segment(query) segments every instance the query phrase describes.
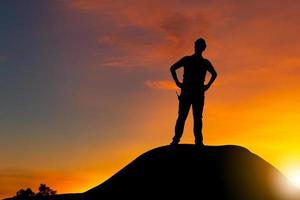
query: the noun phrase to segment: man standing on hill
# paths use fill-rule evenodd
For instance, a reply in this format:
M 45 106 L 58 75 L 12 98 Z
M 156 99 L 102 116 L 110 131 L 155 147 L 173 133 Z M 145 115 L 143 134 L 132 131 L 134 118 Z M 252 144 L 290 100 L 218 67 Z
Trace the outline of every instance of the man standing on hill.
M 178 117 L 176 122 L 175 131 L 175 135 L 171 144 L 172 145 L 177 145 L 182 137 L 185 122 L 191 105 L 192 105 L 194 122 L 194 129 L 195 144 L 200 147 L 204 146 L 203 145 L 202 126 L 202 115 L 204 103 L 204 94 L 209 88 L 216 78 L 217 74 L 214 68 L 208 59 L 203 58 L 202 54 L 206 47 L 206 41 L 202 38 L 200 38 L 195 41 L 194 46 L 195 53 L 193 55 L 184 57 L 177 62 L 171 66 L 170 70 L 173 78 L 177 86 L 181 89 L 181 93 L 179 97 L 179 106 Z M 176 70 L 182 67 L 184 68 L 183 80 L 181 83 L 177 77 Z M 208 83 L 204 84 L 207 71 L 211 73 L 211 77 Z

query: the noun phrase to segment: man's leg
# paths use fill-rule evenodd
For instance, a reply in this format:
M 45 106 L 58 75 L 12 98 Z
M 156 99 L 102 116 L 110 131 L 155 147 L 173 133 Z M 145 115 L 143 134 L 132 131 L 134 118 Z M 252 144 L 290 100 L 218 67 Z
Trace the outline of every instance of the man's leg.
M 195 144 L 198 145 L 203 145 L 202 127 L 202 116 L 204 104 L 204 94 L 202 95 L 200 95 L 195 98 L 192 104 L 193 111 L 194 125 L 194 130 Z
M 191 103 L 191 101 L 185 95 L 181 95 L 179 99 L 179 107 L 178 116 L 175 127 L 175 137 L 174 135 L 172 144 L 178 144 L 182 136 L 186 119 L 187 118 Z

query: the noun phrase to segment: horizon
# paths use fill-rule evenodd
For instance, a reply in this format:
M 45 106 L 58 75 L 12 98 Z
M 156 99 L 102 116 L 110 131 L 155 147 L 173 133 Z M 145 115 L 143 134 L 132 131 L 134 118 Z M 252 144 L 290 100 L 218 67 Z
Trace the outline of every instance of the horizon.
M 180 92 L 171 78 L 170 66 L 185 55 L 194 54 L 194 41 L 201 36 L 206 40 L 207 48 L 204 53 L 204 57 L 210 60 L 218 73 L 218 77 L 205 96 L 203 119 L 203 136 L 205 145 L 223 145 L 232 144 L 245 147 L 274 166 L 300 188 L 300 96 L 299 92 L 300 81 L 299 18 L 300 1 L 293 0 L 282 2 L 276 0 L 264 1 L 239 1 L 231 0 L 211 1 L 205 0 L 197 1 L 189 0 L 184 2 L 176 0 L 158 1 L 130 0 L 126 1 L 84 0 L 23 1 L 12 0 L 0 2 L 1 19 L 0 58 L 1 103 L 0 138 L 0 199 L 13 196 L 20 189 L 29 187 L 36 191 L 40 183 L 44 183 L 61 193 L 75 193 L 85 191 L 106 180 L 142 153 L 156 147 L 170 144 L 173 134 L 178 108 L 176 92 Z M 190 111 L 181 143 L 194 143 L 191 113 Z

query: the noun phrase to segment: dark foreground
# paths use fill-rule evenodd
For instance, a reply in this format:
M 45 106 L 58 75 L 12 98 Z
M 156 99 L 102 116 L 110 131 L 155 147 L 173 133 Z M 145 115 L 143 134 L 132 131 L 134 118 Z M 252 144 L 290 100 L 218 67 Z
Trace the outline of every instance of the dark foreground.
M 167 146 L 154 149 L 143 154 L 102 184 L 83 193 L 77 194 L 72 194 L 58 195 L 50 197 L 36 198 L 31 198 L 37 200 L 91 200 L 114 199 L 199 199 L 258 200 L 293 200 L 300 199 L 299 193 L 279 171 L 261 158 L 244 148 L 237 146 L 207 146 L 201 149 L 197 148 L 193 145 L 179 145 L 175 147 Z

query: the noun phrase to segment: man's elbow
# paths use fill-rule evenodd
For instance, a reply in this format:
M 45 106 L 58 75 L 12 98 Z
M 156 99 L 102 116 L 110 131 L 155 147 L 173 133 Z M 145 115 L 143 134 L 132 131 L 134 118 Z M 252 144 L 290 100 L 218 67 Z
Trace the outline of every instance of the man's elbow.
M 212 77 L 214 77 L 214 80 L 216 78 L 218 74 L 216 73 L 218 72 L 214 71 L 213 70 Z
M 173 64 L 170 68 L 170 72 L 173 73 L 175 72 L 175 66 Z

